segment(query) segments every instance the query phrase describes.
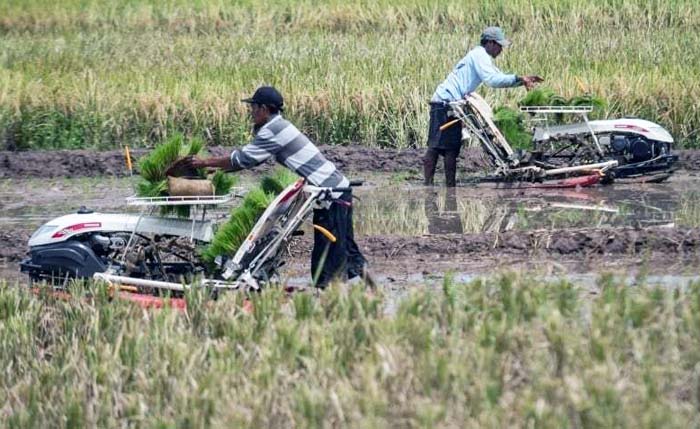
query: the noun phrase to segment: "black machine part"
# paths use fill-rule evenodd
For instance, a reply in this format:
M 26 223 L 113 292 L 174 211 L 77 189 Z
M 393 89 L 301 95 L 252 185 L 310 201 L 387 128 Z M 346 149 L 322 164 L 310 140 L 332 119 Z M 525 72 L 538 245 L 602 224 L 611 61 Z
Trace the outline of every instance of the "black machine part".
M 180 281 L 184 277 L 188 278 L 203 271 L 203 267 L 194 256 L 194 245 L 187 240 L 176 237 L 158 236 L 152 238 L 136 235 L 129 252 L 121 259 L 131 233 L 117 232 L 115 233 L 93 233 L 80 236 L 58 243 L 32 247 L 30 251 L 30 257 L 20 263 L 21 271 L 27 273 L 32 280 L 46 280 L 54 284 L 63 282 L 68 278 L 91 278 L 95 273 L 104 272 L 108 269 L 116 270 L 123 275 L 165 281 Z
M 660 156 L 670 154 L 670 143 L 649 140 L 642 136 L 637 135 L 617 134 L 611 134 L 609 138 L 610 149 L 613 154 L 624 157 L 631 162 L 640 162 L 647 161 Z M 602 139 L 603 142 L 609 139 Z
M 21 271 L 26 273 L 34 280 L 55 278 L 59 279 L 67 277 L 74 278 L 87 278 L 98 272 L 103 272 L 107 269 L 105 264 L 93 251 L 89 246 L 82 242 L 74 240 L 69 240 L 64 242 L 33 247 L 30 251 L 30 257 L 21 262 Z

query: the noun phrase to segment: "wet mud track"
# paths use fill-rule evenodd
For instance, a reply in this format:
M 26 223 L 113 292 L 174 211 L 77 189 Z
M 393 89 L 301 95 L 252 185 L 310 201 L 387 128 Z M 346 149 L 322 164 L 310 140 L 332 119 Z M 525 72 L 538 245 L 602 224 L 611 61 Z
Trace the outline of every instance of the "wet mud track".
M 128 172 L 125 166 L 123 151 L 60 150 L 58 151 L 22 151 L 18 152 L 0 151 L 0 178 L 16 178 L 39 177 L 45 178 L 66 177 L 127 176 Z M 359 146 L 322 146 L 321 151 L 343 171 L 368 171 L 390 173 L 400 173 L 413 172 L 419 175 L 422 163 L 423 149 L 411 149 L 401 150 L 370 148 Z M 483 152 L 478 148 L 463 149 L 458 166 L 462 172 L 478 172 L 484 168 Z M 700 150 L 681 150 L 677 152 L 680 158 L 679 168 L 691 171 L 700 171 Z M 209 152 L 213 155 L 222 155 L 230 153 L 231 148 L 219 147 L 210 147 Z M 146 153 L 146 149 L 136 149 L 131 152 L 135 160 Z M 273 164 L 268 161 L 267 169 Z
M 693 171 L 700 170 L 700 151 L 680 151 L 681 161 L 687 169 L 661 185 L 617 185 L 580 190 L 548 191 L 494 191 L 465 186 L 450 194 L 443 188 L 425 188 L 405 179 L 407 173 L 417 175 L 423 150 L 392 151 L 354 147 L 328 147 L 323 149 L 344 171 L 370 172 L 367 186 L 359 189 L 355 215 L 357 241 L 381 280 L 403 284 L 419 284 L 427 278 L 447 272 L 490 273 L 506 269 L 523 270 L 543 268 L 555 272 L 599 272 L 603 270 L 647 269 L 667 273 L 696 273 L 700 264 L 700 181 Z M 122 152 L 59 151 L 55 152 L 0 152 L 0 235 L 0 279 L 18 279 L 19 262 L 26 256 L 28 238 L 37 227 L 51 218 L 72 212 L 81 205 L 105 212 L 120 212 L 123 208 L 123 197 L 131 195 L 134 179 L 121 177 L 126 173 Z M 304 278 L 308 277 L 308 261 L 311 244 L 308 234 L 298 242 L 288 263 L 288 271 Z M 480 168 L 480 155 L 474 151 L 464 151 L 461 166 L 467 170 Z M 212 148 L 214 155 L 226 154 L 229 148 Z M 248 180 L 256 180 L 257 169 Z M 136 150 L 136 158 L 145 151 Z
M 433 271 L 451 271 L 484 273 L 502 270 L 508 266 L 526 269 L 539 266 L 548 261 L 569 266 L 566 271 L 583 272 L 592 269 L 598 270 L 624 268 L 630 265 L 656 264 L 654 271 L 670 272 L 696 271 L 700 260 L 700 229 L 658 227 L 641 229 L 631 228 L 616 228 L 569 230 L 508 231 L 504 233 L 450 234 L 407 237 L 383 235 L 358 238 L 359 246 L 381 276 L 389 279 L 406 275 L 413 272 L 427 274 Z M 4 271 L 10 272 L 19 270 L 19 263 L 27 254 L 26 244 L 32 231 L 19 227 L 0 232 L 0 260 L 4 261 Z M 311 249 L 311 240 L 305 238 L 297 241 L 292 251 L 292 265 L 303 267 Z
M 658 228 L 635 229 L 630 228 L 594 229 L 545 231 L 511 231 L 503 233 L 459 234 L 430 235 L 413 237 L 401 237 L 386 235 L 363 237 L 357 240 L 364 254 L 372 257 L 385 259 L 428 256 L 441 254 L 450 255 L 462 255 L 474 258 L 492 258 L 497 265 L 499 257 L 506 256 L 535 257 L 574 257 L 578 256 L 586 258 L 609 255 L 632 256 L 647 255 L 650 251 L 671 256 L 700 256 L 700 229 Z M 20 261 L 27 253 L 26 243 L 33 231 L 19 227 L 0 232 L 0 256 L 11 262 Z M 297 240 L 293 254 L 300 256 L 309 252 L 312 244 L 310 240 Z

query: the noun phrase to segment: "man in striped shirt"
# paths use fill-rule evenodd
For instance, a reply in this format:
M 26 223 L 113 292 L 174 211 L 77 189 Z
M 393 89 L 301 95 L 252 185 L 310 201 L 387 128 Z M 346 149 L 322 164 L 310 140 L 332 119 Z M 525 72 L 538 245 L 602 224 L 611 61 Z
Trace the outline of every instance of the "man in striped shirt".
M 253 129 L 255 136 L 252 142 L 232 152 L 230 157 L 220 157 L 205 159 L 194 158 L 190 162 L 193 168 L 219 168 L 229 171 L 237 171 L 254 167 L 273 157 L 278 162 L 303 177 L 312 185 L 322 187 L 349 187 L 350 181 L 337 170 L 334 164 L 326 159 L 309 139 L 281 115 L 284 104 L 282 95 L 273 87 L 264 86 L 257 89 L 253 97 L 241 101 L 250 103 L 250 113 L 254 124 Z M 336 243 L 331 243 L 321 268 L 321 264 L 328 241 L 319 231 L 314 231 L 314 247 L 312 253 L 312 276 L 318 275 L 315 286 L 323 288 L 334 278 L 338 277 L 342 279 L 362 276 L 370 286 L 374 286 L 373 281 L 366 269 L 366 261 L 354 240 L 352 220 L 352 197 L 350 192 L 342 192 L 329 208 L 314 210 L 314 223 L 330 231 L 336 238 Z

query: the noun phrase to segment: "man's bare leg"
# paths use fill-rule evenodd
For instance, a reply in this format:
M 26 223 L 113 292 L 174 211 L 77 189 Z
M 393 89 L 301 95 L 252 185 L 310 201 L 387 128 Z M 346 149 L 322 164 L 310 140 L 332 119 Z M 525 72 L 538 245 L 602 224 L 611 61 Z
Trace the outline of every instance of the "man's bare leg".
M 446 187 L 456 187 L 456 174 L 457 158 L 459 154 L 459 150 L 447 150 L 444 154 L 444 163 L 446 183 Z
M 439 155 L 438 151 L 432 148 L 428 148 L 425 154 L 423 159 L 424 179 L 424 185 L 428 186 L 432 186 L 434 181 L 434 177 L 436 166 L 438 159 Z

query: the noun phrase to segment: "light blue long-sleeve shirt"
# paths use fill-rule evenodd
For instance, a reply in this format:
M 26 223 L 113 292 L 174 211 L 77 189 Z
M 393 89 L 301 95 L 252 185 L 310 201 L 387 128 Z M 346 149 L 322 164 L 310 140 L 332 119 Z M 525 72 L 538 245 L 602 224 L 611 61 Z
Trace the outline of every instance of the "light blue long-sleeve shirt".
M 519 83 L 515 74 L 505 74 L 498 69 L 493 62 L 493 58 L 488 54 L 483 46 L 476 46 L 463 58 L 458 62 L 453 70 L 441 84 L 437 88 L 431 100 L 435 102 L 443 101 L 446 102 L 455 101 L 461 99 L 466 95 L 476 90 L 482 82 L 491 87 L 500 88 L 517 86 Z

